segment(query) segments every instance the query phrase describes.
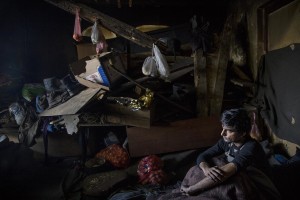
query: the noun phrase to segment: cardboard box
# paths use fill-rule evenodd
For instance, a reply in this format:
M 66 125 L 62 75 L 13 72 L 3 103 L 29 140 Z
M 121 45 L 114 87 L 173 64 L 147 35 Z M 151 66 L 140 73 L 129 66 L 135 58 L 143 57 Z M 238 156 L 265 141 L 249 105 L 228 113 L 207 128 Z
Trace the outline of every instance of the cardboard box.
M 124 74 L 126 73 L 124 62 L 121 57 L 119 53 L 115 52 L 106 52 L 99 55 L 87 56 L 70 65 L 71 70 L 78 81 L 82 84 L 88 87 L 94 88 L 103 87 L 111 88 L 117 85 L 126 80 L 120 73 L 120 72 Z M 111 64 L 116 68 L 119 72 L 115 71 L 112 67 Z
M 91 43 L 80 43 L 82 44 L 77 44 L 76 46 L 77 52 L 77 56 L 78 60 L 79 60 L 87 56 L 93 55 L 96 54 L 96 45 L 95 45 Z

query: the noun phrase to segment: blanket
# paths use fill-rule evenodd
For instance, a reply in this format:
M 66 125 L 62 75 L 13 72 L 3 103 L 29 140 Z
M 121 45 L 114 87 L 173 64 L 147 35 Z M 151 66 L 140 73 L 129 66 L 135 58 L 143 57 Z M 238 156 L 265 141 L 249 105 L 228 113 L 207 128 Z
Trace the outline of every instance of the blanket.
M 220 185 L 216 187 L 207 190 L 194 196 L 186 196 L 181 193 L 179 186 L 178 188 L 167 191 L 163 194 L 155 197 L 147 198 L 147 200 L 153 199 L 164 200 L 170 200 L 168 199 L 177 200 L 238 200 L 268 200 L 266 199 L 279 200 L 281 196 L 275 187 L 272 182 L 264 173 L 257 169 L 249 167 L 246 171 L 239 172 L 229 179 Z M 181 184 L 187 185 L 191 185 L 196 183 L 204 178 L 205 176 L 202 170 L 197 166 L 193 166 L 187 173 Z M 219 165 L 224 162 L 220 159 L 214 159 L 215 164 Z

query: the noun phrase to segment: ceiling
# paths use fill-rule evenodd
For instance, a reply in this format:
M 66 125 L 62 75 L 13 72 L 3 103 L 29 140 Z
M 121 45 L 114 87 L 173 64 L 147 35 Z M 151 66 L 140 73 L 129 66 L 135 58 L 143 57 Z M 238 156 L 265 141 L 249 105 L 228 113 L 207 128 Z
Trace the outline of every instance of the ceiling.
M 222 4 L 224 2 L 228 2 L 228 0 L 74 0 L 74 2 L 82 3 L 91 5 L 104 6 L 112 6 L 120 8 L 131 7 L 141 7 L 145 6 L 149 7 L 153 7 L 174 6 L 197 6 L 216 5 L 216 3 L 218 3 Z
M 224 15 L 226 14 L 227 6 L 230 0 L 73 0 L 73 2 L 85 5 L 98 10 L 108 15 L 133 26 L 139 26 L 148 24 L 164 25 L 168 25 L 170 26 L 184 23 L 188 23 L 192 16 L 195 15 L 201 16 L 210 21 L 223 21 Z

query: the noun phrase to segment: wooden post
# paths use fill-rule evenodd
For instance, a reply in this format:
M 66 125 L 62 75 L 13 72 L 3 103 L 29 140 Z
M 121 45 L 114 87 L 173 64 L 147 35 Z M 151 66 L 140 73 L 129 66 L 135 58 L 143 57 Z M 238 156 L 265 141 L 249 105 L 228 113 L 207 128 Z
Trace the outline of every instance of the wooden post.
M 211 107 L 210 105 L 212 115 L 217 115 L 221 114 L 224 91 L 225 80 L 226 80 L 227 67 L 229 59 L 230 43 L 231 45 L 233 30 L 233 25 L 234 21 L 233 19 L 233 15 L 229 15 L 225 23 L 222 35 L 220 39 L 221 42 L 219 48 L 217 61 L 218 68 L 216 81 L 215 88 L 211 101 Z
M 80 8 L 80 17 L 92 23 L 94 23 L 98 19 L 102 26 L 115 33 L 143 47 L 152 48 L 154 42 L 163 52 L 167 48 L 161 41 L 158 41 L 150 36 L 144 33 L 129 25 L 109 16 L 98 11 L 85 5 L 81 4 L 77 4 L 67 0 L 63 0 L 59 1 L 55 0 L 43 0 L 70 13 L 75 14 L 77 8 Z
M 200 117 L 204 116 L 208 116 L 208 100 L 207 83 L 207 79 L 206 62 L 206 58 L 203 54 L 203 49 L 199 49 L 194 52 L 194 81 L 196 90 L 197 102 L 197 116 Z

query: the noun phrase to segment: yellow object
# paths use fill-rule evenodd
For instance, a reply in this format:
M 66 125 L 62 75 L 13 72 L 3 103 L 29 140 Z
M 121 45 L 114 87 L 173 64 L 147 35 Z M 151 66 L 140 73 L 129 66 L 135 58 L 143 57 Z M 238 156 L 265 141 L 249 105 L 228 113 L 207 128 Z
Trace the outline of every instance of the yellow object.
M 149 108 L 151 104 L 153 101 L 154 94 L 151 90 L 147 89 L 146 90 L 145 95 L 141 96 L 139 99 L 139 100 L 141 103 L 141 107 L 144 108 Z
M 167 28 L 170 26 L 162 25 L 140 25 L 142 26 L 137 26 L 136 29 L 141 31 L 144 32 L 148 32 L 157 30 Z

